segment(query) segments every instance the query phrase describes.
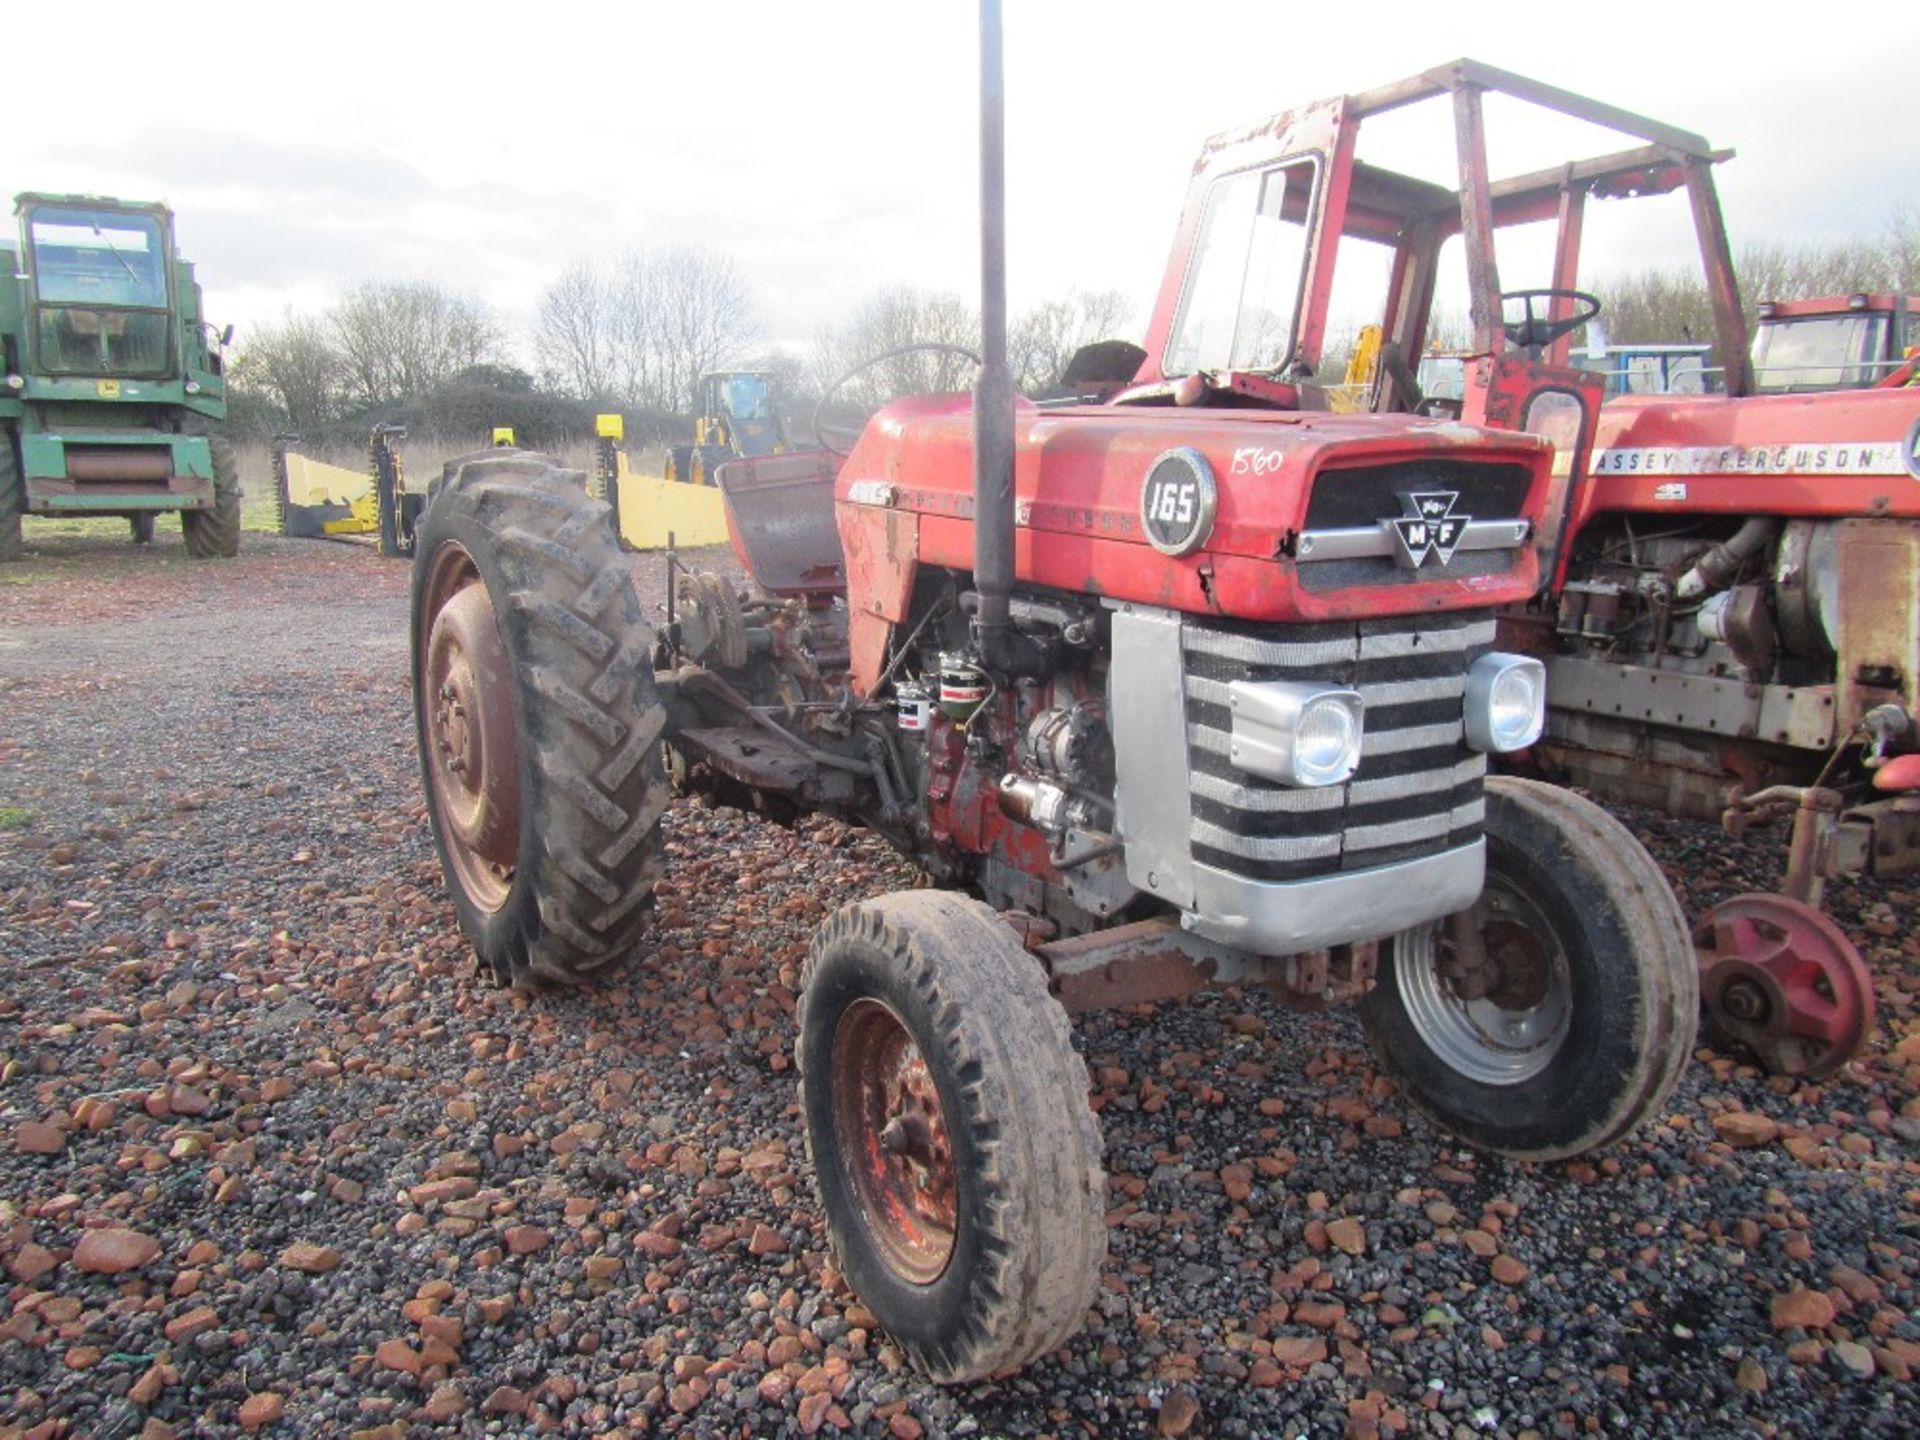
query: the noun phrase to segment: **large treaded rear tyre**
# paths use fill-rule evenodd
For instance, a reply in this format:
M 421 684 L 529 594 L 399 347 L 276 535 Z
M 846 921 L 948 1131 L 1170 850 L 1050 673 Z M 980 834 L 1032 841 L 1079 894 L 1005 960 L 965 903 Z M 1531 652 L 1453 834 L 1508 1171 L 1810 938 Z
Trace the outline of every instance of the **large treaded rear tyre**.
M 10 429 L 0 428 L 0 562 L 21 560 L 25 554 L 22 527 L 25 504 L 24 480 L 15 445 L 14 435 Z
M 186 550 L 195 558 L 230 558 L 238 555 L 241 535 L 241 495 L 236 457 L 231 443 L 224 435 L 208 436 L 213 465 L 214 504 L 208 509 L 181 511 L 182 532 Z
M 495 450 L 452 463 L 418 525 L 411 612 L 416 733 L 435 840 L 463 931 L 497 980 L 524 988 L 585 983 L 634 955 L 640 946 L 660 861 L 659 821 L 669 798 L 658 747 L 666 715 L 652 681 L 652 636 L 604 505 L 586 498 L 580 475 L 527 452 Z
M 1088 1074 L 1039 966 L 991 909 L 955 893 L 928 890 L 897 893 L 841 908 L 815 933 L 798 1008 L 801 1096 L 814 1172 L 833 1247 L 850 1285 L 919 1368 L 941 1383 L 958 1383 L 1020 1366 L 1062 1344 L 1080 1327 L 1095 1295 L 1106 1249 L 1101 1135 L 1087 1102 Z
M 1434 927 L 1394 936 L 1385 949 L 1378 984 L 1358 1007 L 1380 1062 L 1440 1125 L 1474 1145 L 1522 1160 L 1566 1159 L 1614 1143 L 1661 1110 L 1692 1050 L 1698 1007 L 1697 963 L 1685 919 L 1659 869 L 1631 833 L 1600 808 L 1568 791 L 1528 780 L 1497 776 L 1487 781 L 1488 886 L 1474 912 L 1490 963 L 1488 992 L 1470 999 L 1458 980 L 1441 974 L 1442 940 Z

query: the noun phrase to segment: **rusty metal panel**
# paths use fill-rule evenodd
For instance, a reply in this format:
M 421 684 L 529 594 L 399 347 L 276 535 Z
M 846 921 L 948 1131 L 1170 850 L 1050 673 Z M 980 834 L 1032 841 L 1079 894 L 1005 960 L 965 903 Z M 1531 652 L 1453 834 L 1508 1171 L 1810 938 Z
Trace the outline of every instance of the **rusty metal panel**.
M 1557 324 L 1571 318 L 1574 303 L 1571 293 L 1578 288 L 1578 269 L 1584 222 L 1585 191 L 1569 183 L 1561 191 L 1559 197 L 1552 288 L 1569 293 L 1555 296 L 1550 303 L 1549 320 Z M 1547 363 L 1556 366 L 1569 365 L 1572 334 L 1570 330 L 1551 341 L 1544 357 Z
M 1910 710 L 1920 701 L 1920 579 L 1920 522 L 1883 519 L 1850 519 L 1837 522 L 1838 605 L 1831 622 L 1837 631 L 1839 712 L 1844 724 L 1853 725 L 1868 709 L 1897 695 Z
M 1463 248 L 1468 274 L 1474 350 L 1483 355 L 1498 356 L 1504 347 L 1494 235 L 1494 229 L 1481 91 L 1465 84 L 1453 92 L 1456 147 L 1460 176 L 1459 200 Z
M 919 515 L 869 504 L 840 505 L 839 527 L 850 584 L 848 593 L 849 633 L 852 678 L 857 692 L 870 695 L 885 668 L 894 627 L 906 621 L 919 562 Z
M 1830 749 L 1836 738 L 1835 696 L 1829 686 L 1794 687 L 1754 684 L 1724 678 L 1588 660 L 1571 656 L 1555 656 L 1546 660 L 1549 704 L 1556 709 L 1617 716 L 1628 722 L 1668 726 L 1731 739 L 1754 739 L 1806 749 Z
M 1706 271 L 1706 277 L 1714 309 L 1725 392 L 1737 398 L 1751 393 L 1752 380 L 1747 327 L 1725 225 L 1707 159 L 1692 159 L 1686 165 L 1686 184 Z
M 762 588 L 779 595 L 837 593 L 845 588 L 844 562 L 835 525 L 833 490 L 837 466 L 827 452 L 810 451 L 734 460 L 718 468 L 717 483 L 726 500 L 731 532 L 748 568 Z

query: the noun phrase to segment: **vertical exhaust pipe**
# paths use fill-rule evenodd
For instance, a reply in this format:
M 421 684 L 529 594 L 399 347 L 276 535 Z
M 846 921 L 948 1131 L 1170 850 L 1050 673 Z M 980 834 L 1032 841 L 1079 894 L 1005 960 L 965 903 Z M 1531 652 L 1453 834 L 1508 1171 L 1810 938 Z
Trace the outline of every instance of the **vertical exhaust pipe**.
M 987 669 L 1016 674 L 1036 674 L 1045 655 L 1041 647 L 1013 630 L 1009 607 L 1015 567 L 1014 426 L 1014 389 L 1007 359 L 1004 90 L 1001 0 L 980 0 L 980 208 L 982 363 L 974 393 L 974 580 L 979 599 L 974 625 L 975 641 Z

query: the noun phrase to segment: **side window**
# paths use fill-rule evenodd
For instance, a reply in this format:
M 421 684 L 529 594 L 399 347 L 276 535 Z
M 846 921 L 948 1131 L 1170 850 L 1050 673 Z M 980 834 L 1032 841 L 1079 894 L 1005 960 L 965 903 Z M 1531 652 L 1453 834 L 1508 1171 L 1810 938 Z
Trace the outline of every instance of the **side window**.
M 1553 471 L 1557 475 L 1569 474 L 1581 439 L 1584 417 L 1584 407 L 1580 398 L 1570 391 L 1549 389 L 1538 392 L 1529 403 L 1522 427 L 1525 431 L 1545 437 L 1554 445 Z
M 1364 402 L 1377 361 L 1368 355 L 1362 336 L 1367 326 L 1381 327 L 1396 251 L 1392 245 L 1350 234 L 1341 236 L 1335 258 L 1335 270 L 1328 304 L 1325 337 L 1317 373 L 1321 383 L 1329 388 L 1338 409 L 1350 400 L 1354 409 Z

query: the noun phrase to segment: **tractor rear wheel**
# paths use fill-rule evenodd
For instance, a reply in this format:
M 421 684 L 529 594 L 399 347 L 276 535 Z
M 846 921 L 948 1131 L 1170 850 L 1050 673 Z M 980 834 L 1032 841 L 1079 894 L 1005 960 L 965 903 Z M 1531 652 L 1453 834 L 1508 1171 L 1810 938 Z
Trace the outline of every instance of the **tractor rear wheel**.
M 12 431 L 0 428 L 0 561 L 12 561 L 24 558 L 22 520 L 25 508 L 24 483 Z
M 658 749 L 666 715 L 652 681 L 652 636 L 604 505 L 585 496 L 580 475 L 533 453 L 494 451 L 453 462 L 418 524 L 411 601 L 411 640 L 417 742 L 434 837 L 462 930 L 497 981 L 524 988 L 585 983 L 623 962 L 639 948 L 660 866 L 660 820 L 669 796 Z
M 1509 776 L 1486 781 L 1487 881 L 1482 897 L 1467 915 L 1397 935 L 1387 944 L 1377 986 L 1360 1004 L 1360 1016 L 1382 1064 L 1441 1126 L 1477 1146 L 1520 1159 L 1549 1160 L 1573 1157 L 1619 1140 L 1662 1107 L 1692 1049 L 1698 1002 L 1698 973 L 1686 922 L 1661 872 L 1629 831 L 1596 806 L 1562 789 Z M 1466 943 L 1456 925 L 1471 924 Z
M 128 516 L 132 540 L 135 545 L 148 545 L 152 543 L 155 532 L 155 515 L 151 512 L 136 512 Z
M 214 499 L 211 508 L 181 511 L 182 531 L 186 549 L 195 558 L 229 558 L 238 555 L 241 530 L 241 495 L 235 454 L 231 442 L 223 435 L 209 436 L 213 465 Z
M 686 445 L 670 446 L 666 455 L 664 467 L 664 479 L 676 483 L 691 483 L 691 476 L 695 447 Z
M 1105 1186 L 1099 1129 L 1087 1102 L 1089 1077 L 1039 965 L 989 907 L 950 892 L 917 889 L 843 907 L 816 932 L 805 968 L 798 1011 L 801 1096 L 812 1163 L 832 1245 L 850 1286 L 919 1368 L 941 1383 L 957 1383 L 1018 1367 L 1062 1344 L 1079 1329 L 1095 1296 L 1106 1249 Z

